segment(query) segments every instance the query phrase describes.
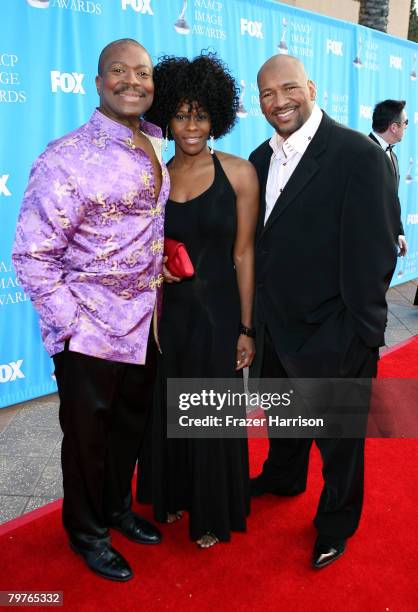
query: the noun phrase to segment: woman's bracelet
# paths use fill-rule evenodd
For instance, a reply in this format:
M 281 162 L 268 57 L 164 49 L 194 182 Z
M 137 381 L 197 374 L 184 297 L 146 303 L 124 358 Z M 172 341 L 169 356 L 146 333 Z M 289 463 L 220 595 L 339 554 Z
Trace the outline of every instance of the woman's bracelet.
M 247 336 L 251 338 L 255 338 L 256 333 L 255 332 L 255 328 L 251 328 L 246 326 L 241 323 L 240 322 L 239 329 L 239 334 L 242 334 Z

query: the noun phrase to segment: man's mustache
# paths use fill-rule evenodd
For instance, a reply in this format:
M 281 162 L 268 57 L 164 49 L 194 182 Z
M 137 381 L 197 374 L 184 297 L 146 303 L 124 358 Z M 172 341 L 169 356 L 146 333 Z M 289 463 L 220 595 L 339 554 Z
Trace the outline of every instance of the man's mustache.
M 298 105 L 290 105 L 292 106 L 280 107 L 274 107 L 271 112 L 273 114 L 283 113 L 288 111 L 297 109 L 298 107 Z
M 134 93 L 141 96 L 145 96 L 147 94 L 146 93 L 143 89 L 135 87 L 127 86 L 122 86 L 114 90 L 115 95 L 127 92 Z

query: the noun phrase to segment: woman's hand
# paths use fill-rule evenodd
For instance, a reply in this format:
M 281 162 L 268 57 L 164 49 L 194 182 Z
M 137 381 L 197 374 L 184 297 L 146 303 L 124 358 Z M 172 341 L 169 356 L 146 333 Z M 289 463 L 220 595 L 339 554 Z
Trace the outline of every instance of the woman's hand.
M 163 261 L 163 271 L 164 281 L 168 283 L 179 282 L 181 281 L 181 278 L 172 275 L 169 271 L 165 264 L 168 258 L 167 256 L 164 256 Z
M 255 344 L 254 339 L 247 336 L 243 334 L 240 334 L 238 339 L 236 353 L 236 370 L 239 371 L 245 367 L 249 367 L 253 360 L 255 353 Z

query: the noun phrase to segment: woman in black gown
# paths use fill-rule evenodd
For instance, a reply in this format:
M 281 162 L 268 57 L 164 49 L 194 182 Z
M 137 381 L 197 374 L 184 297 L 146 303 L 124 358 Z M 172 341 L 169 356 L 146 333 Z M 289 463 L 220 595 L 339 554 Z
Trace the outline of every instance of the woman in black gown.
M 213 150 L 213 140 L 226 134 L 234 126 L 238 104 L 238 92 L 234 81 L 221 62 L 213 54 L 199 56 L 194 59 L 164 57 L 154 69 L 155 104 L 146 118 L 160 126 L 175 143 L 175 155 L 168 165 L 171 182 L 170 198 L 166 208 L 165 235 L 185 244 L 195 270 L 194 277 L 179 281 L 167 272 L 159 334 L 162 353 L 157 382 L 157 396 L 152 428 L 152 475 L 140 471 L 138 482 L 139 500 L 147 498 L 147 481 L 152 483 L 152 498 L 156 520 L 172 522 L 185 510 L 189 511 L 191 539 L 204 548 L 230 539 L 230 531 L 244 531 L 250 506 L 247 439 L 166 439 L 166 378 L 232 378 L 242 374 L 242 368 L 251 364 L 255 349 L 251 329 L 254 283 L 253 244 L 258 211 L 258 180 L 252 165 L 243 159 Z

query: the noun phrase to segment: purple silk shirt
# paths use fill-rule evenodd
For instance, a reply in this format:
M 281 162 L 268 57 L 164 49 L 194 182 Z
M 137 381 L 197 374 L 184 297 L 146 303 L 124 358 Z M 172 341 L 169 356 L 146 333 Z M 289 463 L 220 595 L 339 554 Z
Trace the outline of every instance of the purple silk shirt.
M 153 169 L 149 157 L 132 143 L 133 130 L 110 119 L 96 109 L 88 123 L 48 145 L 44 153 L 34 162 L 19 216 L 12 259 L 19 279 L 39 313 L 43 341 L 49 354 L 53 355 L 63 350 L 66 339 L 70 339 L 70 350 L 105 359 L 138 364 L 145 364 L 148 337 L 153 316 L 159 308 L 161 297 L 164 218 L 165 205 L 169 191 L 169 177 L 166 167 L 162 166 L 162 187 L 156 199 Z M 161 129 L 143 120 L 139 128 L 149 138 L 157 153 L 161 153 Z

